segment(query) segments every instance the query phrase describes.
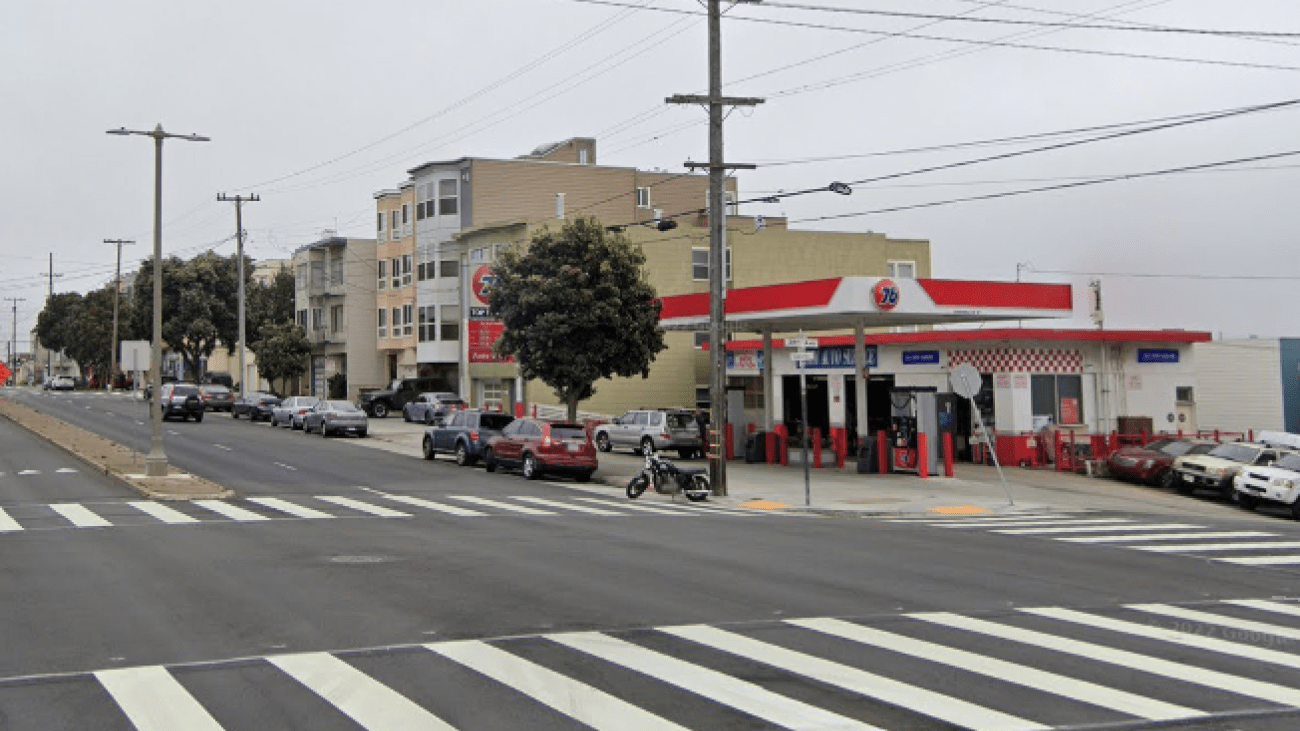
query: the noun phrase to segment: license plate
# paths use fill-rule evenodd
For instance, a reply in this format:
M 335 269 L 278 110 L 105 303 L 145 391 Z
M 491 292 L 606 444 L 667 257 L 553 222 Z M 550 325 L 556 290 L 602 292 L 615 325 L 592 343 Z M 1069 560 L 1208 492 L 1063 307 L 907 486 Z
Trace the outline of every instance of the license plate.
M 573 442 L 567 444 L 567 448 L 569 452 L 576 452 L 580 451 L 581 445 L 577 443 L 571 443 Z

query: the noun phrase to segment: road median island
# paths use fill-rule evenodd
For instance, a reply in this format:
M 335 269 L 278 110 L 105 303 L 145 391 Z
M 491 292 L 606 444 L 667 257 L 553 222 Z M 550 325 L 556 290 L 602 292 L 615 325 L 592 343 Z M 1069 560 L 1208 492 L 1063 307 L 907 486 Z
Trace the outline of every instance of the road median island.
M 233 491 L 194 475 L 169 467 L 169 475 L 165 477 L 144 477 L 145 461 L 144 455 L 125 446 L 8 398 L 0 398 L 0 416 L 5 418 L 68 452 L 96 470 L 116 479 L 150 499 L 166 501 L 200 499 L 216 499 L 233 497 Z

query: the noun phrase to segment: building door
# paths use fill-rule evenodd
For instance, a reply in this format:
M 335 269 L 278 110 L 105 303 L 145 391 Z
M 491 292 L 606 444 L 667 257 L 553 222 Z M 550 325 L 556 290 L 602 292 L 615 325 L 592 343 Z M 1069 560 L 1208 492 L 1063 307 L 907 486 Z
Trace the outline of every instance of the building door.
M 1173 429 L 1183 432 L 1184 434 L 1197 432 L 1198 428 L 1196 417 L 1196 407 L 1194 402 L 1181 401 L 1176 403 L 1175 412 L 1175 422 L 1172 426 Z
M 502 379 L 479 379 L 478 383 L 478 403 L 480 408 L 487 411 L 504 412 L 511 401 L 511 396 L 508 383 Z

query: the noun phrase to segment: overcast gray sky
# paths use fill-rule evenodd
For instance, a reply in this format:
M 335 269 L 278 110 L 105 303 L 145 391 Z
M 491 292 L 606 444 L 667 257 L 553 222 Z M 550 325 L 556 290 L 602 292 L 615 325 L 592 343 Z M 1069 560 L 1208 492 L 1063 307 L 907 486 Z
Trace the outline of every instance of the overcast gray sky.
M 909 150 L 1200 114 L 1300 99 L 1300 34 L 1300 4 L 1292 0 L 906 0 L 811 0 L 733 7 L 723 27 L 726 94 L 765 97 L 766 103 L 728 116 L 726 158 L 761 166 L 738 174 L 742 198 L 854 181 L 852 196 L 815 193 L 746 207 L 743 212 L 790 216 L 795 228 L 877 232 L 931 240 L 937 277 L 1011 280 L 1042 281 L 1072 282 L 1080 304 L 1091 272 L 1102 274 L 1107 327 L 1196 329 L 1233 336 L 1299 336 L 1290 302 L 1300 276 L 1296 213 L 1300 155 L 1025 195 L 844 217 L 884 209 L 1300 151 L 1300 107 L 1290 106 L 952 169 L 868 182 L 858 181 L 1139 128 L 1134 126 L 1023 141 L 918 152 Z M 263 201 L 244 208 L 250 255 L 281 259 L 328 228 L 355 236 L 373 236 L 373 191 L 398 185 L 415 164 L 461 156 L 514 157 L 548 141 L 594 135 L 600 163 L 681 171 L 683 161 L 708 159 L 704 111 L 662 103 L 672 93 L 702 93 L 706 86 L 706 21 L 693 0 L 473 0 L 146 2 L 47 1 L 10 4 L 0 29 L 0 159 L 4 160 L 0 296 L 18 299 L 20 349 L 48 290 L 48 256 L 54 253 L 55 291 L 87 291 L 111 281 L 115 251 L 105 238 L 128 238 L 123 267 L 132 270 L 152 248 L 153 141 L 104 134 L 116 127 L 205 134 L 211 143 L 171 141 L 164 148 L 164 253 L 188 256 L 208 248 L 233 254 L 234 211 L 216 193 L 259 193 Z M 9 339 L 13 303 L 4 300 L 0 331 Z M 1282 35 L 1226 35 L 1223 30 Z

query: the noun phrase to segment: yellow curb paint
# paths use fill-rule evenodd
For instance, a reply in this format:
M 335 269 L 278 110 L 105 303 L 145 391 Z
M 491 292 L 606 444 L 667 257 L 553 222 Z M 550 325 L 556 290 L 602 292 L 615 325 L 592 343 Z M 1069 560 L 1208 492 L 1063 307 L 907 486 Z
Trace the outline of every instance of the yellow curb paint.
M 989 514 L 988 510 L 972 506 L 945 506 L 929 508 L 927 512 L 950 515 L 962 515 Z
M 760 510 L 779 510 L 790 509 L 790 505 L 760 499 L 740 504 L 739 507 Z

